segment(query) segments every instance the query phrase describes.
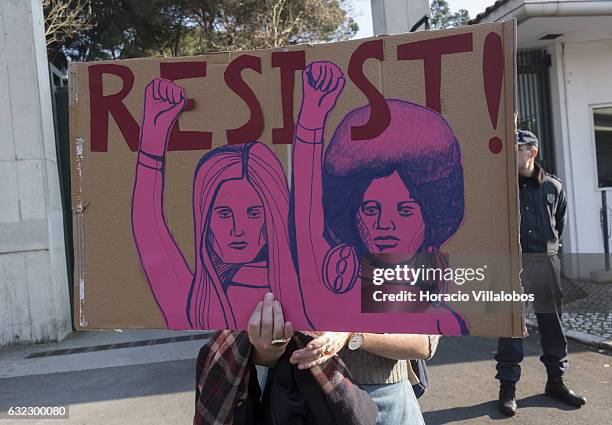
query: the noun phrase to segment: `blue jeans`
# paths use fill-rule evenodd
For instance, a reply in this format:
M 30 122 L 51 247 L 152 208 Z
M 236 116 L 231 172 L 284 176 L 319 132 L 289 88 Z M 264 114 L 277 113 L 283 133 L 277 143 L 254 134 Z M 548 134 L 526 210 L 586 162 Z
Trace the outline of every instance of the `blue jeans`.
M 405 380 L 394 384 L 366 385 L 364 384 L 360 385 L 369 395 L 378 408 L 379 412 L 376 421 L 375 425 L 425 425 L 421 410 L 409 380 Z

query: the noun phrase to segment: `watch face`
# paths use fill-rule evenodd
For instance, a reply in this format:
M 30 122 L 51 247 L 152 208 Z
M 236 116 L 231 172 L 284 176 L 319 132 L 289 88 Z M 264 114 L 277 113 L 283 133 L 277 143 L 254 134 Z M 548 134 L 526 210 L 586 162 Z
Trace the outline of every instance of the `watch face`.
M 359 333 L 353 335 L 348 344 L 348 348 L 351 350 L 356 350 L 363 344 L 364 335 Z

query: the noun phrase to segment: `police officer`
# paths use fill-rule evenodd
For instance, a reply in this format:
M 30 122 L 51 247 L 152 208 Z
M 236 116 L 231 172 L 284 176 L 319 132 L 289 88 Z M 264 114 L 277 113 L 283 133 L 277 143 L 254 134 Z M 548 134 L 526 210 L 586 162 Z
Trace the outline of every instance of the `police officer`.
M 558 257 L 559 241 L 563 232 L 566 215 L 566 200 L 561 181 L 553 175 L 547 173 L 535 160 L 538 153 L 538 141 L 533 133 L 519 129 L 517 138 L 518 152 L 520 208 L 521 213 L 520 236 L 523 263 L 522 282 L 525 292 L 534 294 L 534 304 L 543 353 L 540 359 L 545 365 L 548 376 L 545 392 L 547 396 L 559 399 L 572 406 L 579 407 L 586 403 L 586 398 L 576 394 L 566 386 L 562 377 L 568 366 L 567 355 L 567 343 L 561 321 L 562 310 L 560 276 L 560 262 Z M 520 363 L 523 358 L 523 341 L 519 338 L 500 338 L 495 358 L 497 362 L 497 373 L 496 378 L 500 381 L 499 408 L 502 413 L 508 416 L 515 415 L 517 407 L 515 393 L 515 388 L 521 373 Z

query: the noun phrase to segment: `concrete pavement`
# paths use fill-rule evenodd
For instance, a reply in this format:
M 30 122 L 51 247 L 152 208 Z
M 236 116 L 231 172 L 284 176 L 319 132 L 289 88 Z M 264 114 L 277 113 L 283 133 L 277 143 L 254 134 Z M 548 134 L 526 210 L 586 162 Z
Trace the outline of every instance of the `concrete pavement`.
M 612 423 L 612 356 L 603 350 L 594 350 L 587 346 L 570 341 L 570 368 L 566 375 L 569 386 L 576 391 L 587 396 L 587 404 L 580 409 L 575 409 L 543 395 L 546 378 L 546 372 L 539 358 L 541 354 L 537 330 L 532 329 L 524 344 L 525 358 L 522 364 L 522 376 L 517 388 L 517 402 L 519 409 L 515 417 L 507 418 L 498 413 L 496 407 L 499 384 L 494 378 L 496 372 L 493 358 L 496 348 L 496 339 L 470 337 L 464 338 L 443 338 L 439 345 L 437 354 L 429 363 L 431 386 L 426 394 L 420 400 L 426 424 L 485 424 L 494 423 L 552 425 L 578 424 L 605 425 Z
M 53 352 L 53 345 L 0 349 L 0 397 L 0 412 L 10 406 L 57 405 L 70 405 L 70 417 L 66 420 L 0 420 L 0 424 L 82 424 L 91 425 L 190 424 L 193 416 L 195 357 L 204 340 L 195 339 L 188 341 L 170 342 L 68 354 L 60 354 L 22 359 L 34 352 Z M 502 420 L 495 407 L 497 392 L 493 355 L 496 344 L 494 339 L 471 338 L 443 338 L 430 368 L 431 387 L 421 401 L 427 424 L 482 424 Z M 596 352 L 576 343 L 571 343 L 569 382 L 576 389 L 586 394 L 589 400 L 585 407 L 576 411 L 542 395 L 546 374 L 538 359 L 539 349 L 537 334 L 526 339 L 525 348 L 524 375 L 518 389 L 519 411 L 516 416 L 501 423 L 556 425 L 571 424 L 608 425 L 612 416 L 612 358 L 609 354 Z M 76 338 L 60 347 L 86 348 L 126 342 L 159 341 L 172 336 L 197 335 L 193 333 L 169 333 L 162 331 L 138 331 L 117 336 L 108 332 L 101 341 L 92 333 Z M 13 373 L 6 372 L 10 363 Z M 77 370 L 69 371 L 71 364 Z M 18 363 L 28 360 L 25 366 Z
M 0 349 L 0 412 L 4 412 L 11 406 L 60 406 L 69 405 L 69 419 L 58 419 L 51 422 L 47 419 L 29 420 L 0 419 L 0 424 L 72 424 L 95 425 L 188 424 L 192 422 L 195 378 L 195 358 L 208 333 L 193 331 L 178 332 L 147 330 L 132 330 L 119 333 L 111 331 L 97 332 L 75 332 L 60 343 L 5 347 Z M 58 354 L 68 350 L 70 354 Z

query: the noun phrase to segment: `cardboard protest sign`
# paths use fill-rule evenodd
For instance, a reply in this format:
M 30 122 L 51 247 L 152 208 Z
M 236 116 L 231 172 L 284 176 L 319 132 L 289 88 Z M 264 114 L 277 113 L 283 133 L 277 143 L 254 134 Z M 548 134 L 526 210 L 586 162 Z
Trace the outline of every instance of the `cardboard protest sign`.
M 72 64 L 70 68 L 73 206 L 75 235 L 75 320 L 78 328 L 245 329 L 254 306 L 271 290 L 296 330 L 332 330 L 440 334 L 444 335 L 523 335 L 514 136 L 515 23 L 510 22 L 334 43 L 183 58 L 154 58 Z

